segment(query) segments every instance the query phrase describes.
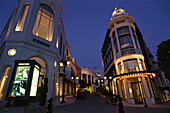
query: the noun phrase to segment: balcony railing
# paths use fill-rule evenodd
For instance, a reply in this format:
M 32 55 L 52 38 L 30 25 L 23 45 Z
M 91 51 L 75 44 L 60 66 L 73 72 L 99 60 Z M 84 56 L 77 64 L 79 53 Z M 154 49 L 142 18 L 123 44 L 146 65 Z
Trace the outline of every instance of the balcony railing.
M 134 54 L 135 52 L 135 50 L 133 49 L 125 49 L 127 50 L 122 50 L 122 56 L 129 55 L 130 54 Z

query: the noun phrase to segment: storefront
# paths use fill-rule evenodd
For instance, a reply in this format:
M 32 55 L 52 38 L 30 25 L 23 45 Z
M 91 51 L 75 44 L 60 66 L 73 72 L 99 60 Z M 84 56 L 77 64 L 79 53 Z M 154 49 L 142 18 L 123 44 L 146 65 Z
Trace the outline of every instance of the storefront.
M 144 104 L 145 99 L 147 103 L 150 104 L 155 104 L 158 99 L 159 101 L 159 94 L 154 82 L 153 77 L 157 76 L 156 75 L 155 73 L 147 72 L 149 73 L 143 72 L 138 72 L 134 73 L 126 74 L 119 75 L 113 78 L 112 84 L 112 88 L 113 94 L 118 95 L 123 98 L 124 101 L 133 104 Z M 118 92 L 117 90 L 118 88 Z

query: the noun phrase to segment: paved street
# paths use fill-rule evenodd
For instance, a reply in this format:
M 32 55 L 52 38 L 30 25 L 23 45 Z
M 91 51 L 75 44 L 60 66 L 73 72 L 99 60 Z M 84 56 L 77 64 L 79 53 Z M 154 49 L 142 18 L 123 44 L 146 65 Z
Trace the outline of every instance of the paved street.
M 75 104 L 59 106 L 54 106 L 53 109 L 53 113 L 118 113 L 118 106 L 114 106 L 109 104 L 105 104 L 104 102 L 104 98 L 103 98 L 99 96 L 94 95 L 90 95 L 83 99 L 77 99 L 76 103 Z M 142 106 L 134 107 L 126 106 L 124 107 L 125 113 L 169 113 L 170 109 L 170 108 L 161 108 L 161 106 L 157 107 L 151 107 L 145 108 Z M 31 113 L 40 113 L 40 107 L 31 110 Z

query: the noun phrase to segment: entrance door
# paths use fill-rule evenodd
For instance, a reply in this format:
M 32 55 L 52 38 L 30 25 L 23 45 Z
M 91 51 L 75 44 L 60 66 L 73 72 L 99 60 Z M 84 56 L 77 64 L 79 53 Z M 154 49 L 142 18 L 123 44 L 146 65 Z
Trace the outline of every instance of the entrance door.
M 135 104 L 143 104 L 141 93 L 140 86 L 139 88 L 139 83 L 137 82 L 133 82 L 135 83 L 131 83 L 132 88 L 133 92 L 133 96 L 135 100 Z

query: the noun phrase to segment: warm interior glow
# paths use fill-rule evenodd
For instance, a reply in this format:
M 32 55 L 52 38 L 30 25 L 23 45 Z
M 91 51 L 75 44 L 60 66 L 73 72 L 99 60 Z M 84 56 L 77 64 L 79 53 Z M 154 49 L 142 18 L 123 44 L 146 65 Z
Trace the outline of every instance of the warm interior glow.
M 104 79 L 107 79 L 107 77 L 104 77 Z
M 75 78 L 78 79 L 78 77 Z
M 111 75 L 109 78 L 110 79 L 112 79 Z

